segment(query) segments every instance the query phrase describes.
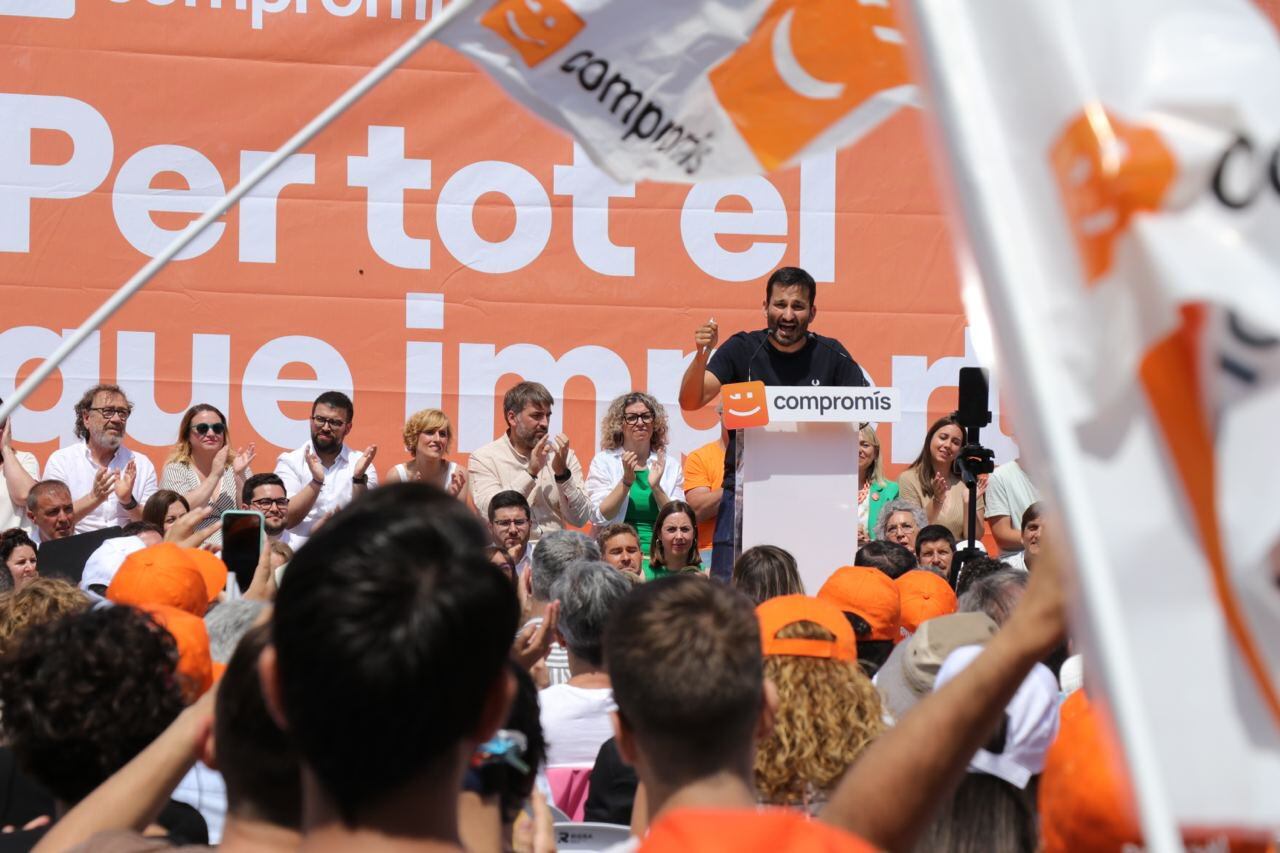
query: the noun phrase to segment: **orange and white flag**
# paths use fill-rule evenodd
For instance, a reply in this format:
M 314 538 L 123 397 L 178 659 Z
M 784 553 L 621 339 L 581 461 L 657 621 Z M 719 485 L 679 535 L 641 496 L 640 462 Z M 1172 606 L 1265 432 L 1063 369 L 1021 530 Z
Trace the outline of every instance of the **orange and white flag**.
M 442 32 L 438 38 L 479 63 L 515 98 L 556 125 L 570 132 L 601 168 L 619 180 L 649 179 L 686 182 L 768 171 L 796 162 L 808 153 L 848 144 L 872 129 L 900 107 L 914 102 L 903 44 L 889 0 L 654 0 L 639 4 L 625 0 L 481 0 Z
M 1075 0 L 1069 3 L 912 0 L 909 7 L 964 227 L 1001 352 L 1002 386 L 1014 391 L 1024 438 L 1051 478 L 1084 584 L 1084 608 L 1075 639 L 1087 649 L 1086 664 L 1111 696 L 1146 813 L 1194 827 L 1273 829 L 1280 825 L 1280 801 L 1268 791 L 1280 778 L 1280 464 L 1272 468 L 1269 451 L 1280 416 L 1280 44 L 1273 22 L 1248 0 Z

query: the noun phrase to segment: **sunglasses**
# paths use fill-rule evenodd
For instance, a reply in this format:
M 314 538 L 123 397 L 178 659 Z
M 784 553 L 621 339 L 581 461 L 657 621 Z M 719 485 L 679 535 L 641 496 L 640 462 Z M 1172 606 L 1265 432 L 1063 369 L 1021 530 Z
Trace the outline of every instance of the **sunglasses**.
M 200 423 L 192 426 L 191 429 L 202 436 L 212 431 L 216 435 L 223 435 L 226 429 L 225 425 L 221 423 Z

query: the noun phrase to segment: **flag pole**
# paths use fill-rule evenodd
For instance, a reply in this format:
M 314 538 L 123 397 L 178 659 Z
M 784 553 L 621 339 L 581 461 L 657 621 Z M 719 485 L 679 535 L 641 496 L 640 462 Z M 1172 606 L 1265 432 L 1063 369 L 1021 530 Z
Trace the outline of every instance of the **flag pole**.
M 314 138 L 437 35 L 445 26 L 471 6 L 474 0 L 454 0 L 440 13 L 435 15 L 410 38 L 316 116 L 189 226 L 127 281 L 54 350 L 0 407 L 0 422 L 5 421 L 27 397 L 81 345 L 187 246 L 295 153 Z

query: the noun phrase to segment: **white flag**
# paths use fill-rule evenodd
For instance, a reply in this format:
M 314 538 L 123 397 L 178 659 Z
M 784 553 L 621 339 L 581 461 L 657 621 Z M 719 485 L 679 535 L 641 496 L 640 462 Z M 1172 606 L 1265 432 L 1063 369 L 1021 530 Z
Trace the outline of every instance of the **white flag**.
M 916 96 L 909 82 L 903 40 L 888 0 L 646 0 L 483 0 L 441 32 L 439 39 L 478 62 L 514 97 L 557 126 L 569 131 L 600 167 L 620 182 L 641 179 L 687 182 L 767 171 L 792 164 L 808 153 L 844 145 L 866 133 Z

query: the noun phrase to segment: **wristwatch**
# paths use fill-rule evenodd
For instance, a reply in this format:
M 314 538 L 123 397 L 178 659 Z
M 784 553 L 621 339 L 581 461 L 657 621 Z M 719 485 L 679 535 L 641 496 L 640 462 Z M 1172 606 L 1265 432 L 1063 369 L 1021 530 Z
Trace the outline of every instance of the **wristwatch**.
M 127 511 L 131 511 L 138 506 L 138 501 L 131 493 L 130 498 L 130 504 L 120 503 L 119 507 Z
M 554 479 L 557 484 L 562 484 L 569 481 L 572 476 L 572 472 L 571 469 L 567 469 L 563 474 L 555 474 Z
M 356 485 L 363 485 L 367 484 L 368 478 L 368 474 L 358 477 L 352 477 L 352 483 Z

